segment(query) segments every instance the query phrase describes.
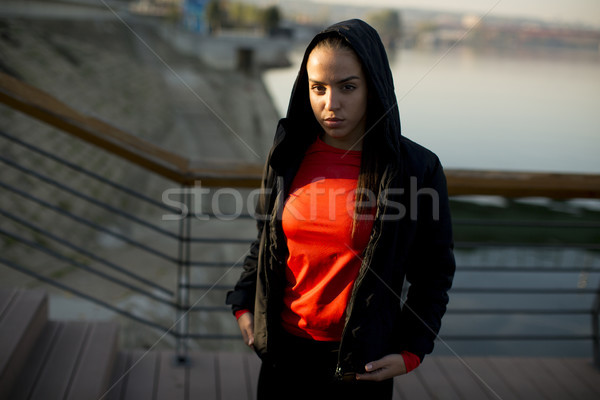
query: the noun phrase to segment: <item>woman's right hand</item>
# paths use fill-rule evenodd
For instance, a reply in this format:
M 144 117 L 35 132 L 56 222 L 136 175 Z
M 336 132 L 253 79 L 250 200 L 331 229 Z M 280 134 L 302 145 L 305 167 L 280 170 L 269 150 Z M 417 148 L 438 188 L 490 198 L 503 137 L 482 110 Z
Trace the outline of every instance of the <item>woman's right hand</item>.
M 254 339 L 254 318 L 252 312 L 247 312 L 240 316 L 241 317 L 237 320 L 243 339 L 244 343 L 253 349 Z

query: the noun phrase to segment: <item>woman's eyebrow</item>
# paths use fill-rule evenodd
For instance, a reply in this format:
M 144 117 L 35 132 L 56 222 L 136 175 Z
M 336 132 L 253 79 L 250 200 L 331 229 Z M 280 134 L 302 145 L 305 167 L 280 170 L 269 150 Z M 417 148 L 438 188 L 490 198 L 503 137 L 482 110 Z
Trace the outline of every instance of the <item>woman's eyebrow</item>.
M 336 84 L 341 84 L 354 80 L 360 80 L 360 77 L 358 76 L 350 76 L 336 82 Z M 314 80 L 309 78 L 310 83 L 326 85 L 326 83 L 325 82 L 321 82 L 317 80 Z

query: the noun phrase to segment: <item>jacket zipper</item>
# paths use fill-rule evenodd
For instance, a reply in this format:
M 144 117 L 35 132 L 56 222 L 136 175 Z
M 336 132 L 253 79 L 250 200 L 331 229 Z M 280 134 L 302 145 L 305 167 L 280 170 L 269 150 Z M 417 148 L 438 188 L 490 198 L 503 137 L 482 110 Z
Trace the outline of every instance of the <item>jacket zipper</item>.
M 347 315 L 338 350 L 338 357 L 335 374 L 335 378 L 338 380 L 344 380 L 346 376 L 355 374 L 353 373 L 344 373 L 341 367 L 342 346 L 348 325 L 352 312 L 356 295 L 364 277 L 366 275 L 371 258 L 381 234 L 382 228 L 381 213 L 385 211 L 385 203 L 382 207 L 378 207 L 375 218 L 373 235 L 367 247 L 366 255 L 363 259 L 359 274 L 355 282 L 355 286 L 347 308 Z M 382 178 L 382 182 L 386 179 L 387 169 Z M 380 193 L 383 188 L 382 184 L 380 188 Z M 373 249 L 370 252 L 369 249 Z

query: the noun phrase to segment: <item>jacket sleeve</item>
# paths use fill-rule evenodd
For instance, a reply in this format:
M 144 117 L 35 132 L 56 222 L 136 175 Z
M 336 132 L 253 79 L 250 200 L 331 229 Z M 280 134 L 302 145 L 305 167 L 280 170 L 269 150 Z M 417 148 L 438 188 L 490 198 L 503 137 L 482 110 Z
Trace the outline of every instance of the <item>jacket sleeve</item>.
M 257 278 L 257 272 L 259 259 L 260 249 L 264 244 L 265 237 L 263 233 L 266 228 L 269 213 L 270 193 L 272 189 L 272 179 L 269 173 L 269 162 L 267 161 L 264 168 L 260 194 L 259 194 L 256 208 L 257 230 L 258 230 L 257 239 L 252 242 L 248 253 L 244 261 L 243 270 L 233 290 L 227 293 L 226 304 L 231 305 L 234 315 L 237 311 L 245 309 L 254 312 Z
M 439 160 L 435 156 L 435 164 L 425 176 L 417 193 L 411 194 L 418 204 L 411 204 L 411 207 L 417 207 L 416 220 L 416 237 L 408 258 L 407 280 L 410 284 L 408 294 L 402 310 L 403 332 L 403 342 L 407 350 L 418 355 L 421 359 L 433 350 L 434 343 L 441 326 L 441 320 L 449 300 L 448 292 L 451 287 L 455 269 L 451 221 L 445 175 Z

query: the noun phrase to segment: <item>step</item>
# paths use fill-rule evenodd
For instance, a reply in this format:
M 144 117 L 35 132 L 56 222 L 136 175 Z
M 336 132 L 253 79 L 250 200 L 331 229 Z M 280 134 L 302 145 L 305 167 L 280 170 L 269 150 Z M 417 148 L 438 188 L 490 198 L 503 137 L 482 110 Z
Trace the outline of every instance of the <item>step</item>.
M 120 352 L 117 366 L 114 370 L 112 380 L 113 384 L 106 400 L 126 400 L 147 399 L 164 400 L 185 399 L 185 382 L 186 366 L 178 365 L 176 361 L 175 351 L 167 351 L 125 350 Z M 204 393 L 200 394 L 189 392 L 189 399 L 215 399 L 215 393 Z M 208 380 L 204 388 L 209 391 L 214 391 L 214 382 L 208 375 L 194 381 Z
M 259 358 L 251 352 L 239 353 L 221 353 L 194 351 L 189 353 L 189 362 L 183 366 L 176 363 L 176 353 L 171 350 L 152 351 L 140 350 L 121 350 L 119 355 L 112 379 L 111 389 L 104 400 L 133 400 L 144 399 L 167 400 L 179 399 L 226 400 L 251 400 L 255 398 L 260 364 Z
M 40 339 L 35 345 L 22 373 L 16 381 L 10 399 L 34 399 L 97 400 L 103 396 L 109 387 L 109 382 L 116 359 L 118 340 L 118 324 L 113 322 L 65 321 L 50 321 L 46 325 Z
M 0 289 L 0 399 L 8 398 L 8 394 L 14 385 L 17 378 L 23 369 L 26 362 L 47 321 L 47 311 L 48 307 L 47 296 L 45 291 L 12 289 Z

